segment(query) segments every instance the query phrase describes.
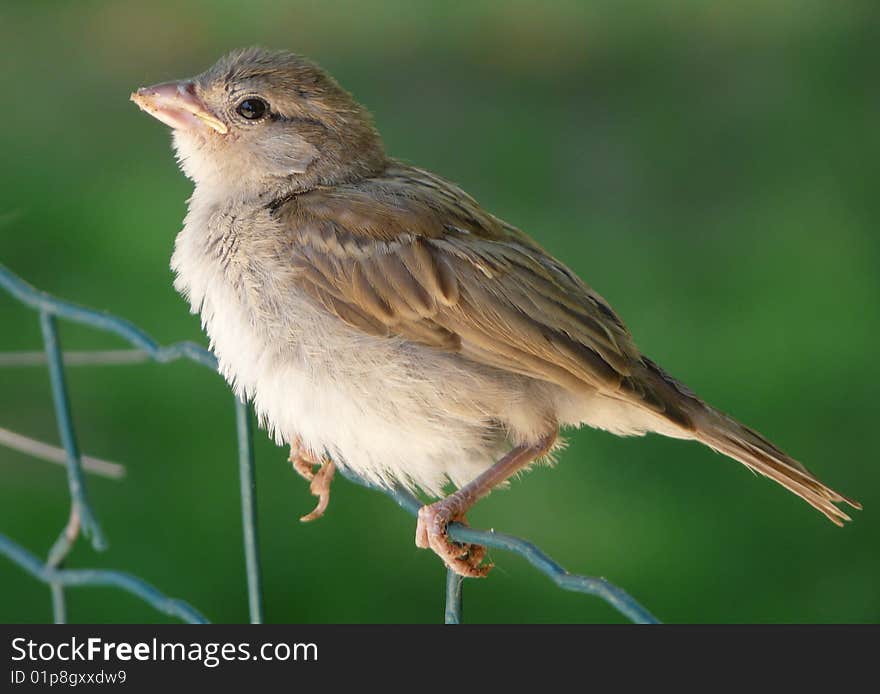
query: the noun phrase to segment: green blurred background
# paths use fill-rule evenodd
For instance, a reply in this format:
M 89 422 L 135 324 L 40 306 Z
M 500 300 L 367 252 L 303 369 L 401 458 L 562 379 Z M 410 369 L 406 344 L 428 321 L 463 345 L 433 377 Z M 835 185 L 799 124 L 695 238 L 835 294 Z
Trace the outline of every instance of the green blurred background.
M 605 576 L 630 591 L 663 620 L 681 622 L 876 622 L 880 616 L 880 472 L 876 453 L 880 198 L 877 188 L 880 34 L 874 3 L 777 0 L 718 3 L 665 1 L 404 3 L 372 2 L 6 2 L 0 3 L 0 152 L 0 261 L 48 292 L 129 318 L 163 343 L 202 337 L 198 323 L 172 289 L 168 260 L 191 187 L 174 165 L 166 129 L 137 111 L 127 96 L 137 86 L 198 73 L 230 48 L 253 44 L 293 49 L 319 61 L 373 111 L 391 153 L 458 181 L 490 210 L 528 231 L 608 298 L 629 324 L 643 350 L 710 401 L 766 433 L 836 488 L 862 501 L 867 509 L 841 531 L 791 494 L 698 445 L 652 437 L 624 440 L 597 431 L 577 431 L 555 470 L 539 469 L 477 506 L 470 521 L 530 538 L 571 571 Z M 68 565 L 124 569 L 195 605 L 214 621 L 247 620 L 232 399 L 219 377 L 190 363 L 70 369 L 69 381 L 82 450 L 127 465 L 123 482 L 90 478 L 91 497 L 112 545 L 103 555 L 80 543 Z M 314 501 L 279 449 L 257 433 L 258 492 L 267 620 L 279 622 L 436 622 L 442 618 L 444 572 L 437 558 L 413 545 L 414 521 L 384 496 L 338 480 L 327 517 L 310 526 L 297 523 Z M 495 551 L 492 577 L 465 586 L 465 620 L 499 622 L 621 621 L 617 613 L 593 598 L 560 591 L 518 557 Z M 68 505 L 64 469 L 0 448 L 0 531 L 43 556 L 66 519 Z M 52 442 L 58 441 L 44 368 L 0 369 L 0 426 Z M 69 590 L 70 620 L 100 622 L 163 620 L 136 599 L 111 589 L 81 588 Z M 0 558 L 0 621 L 49 621 L 49 590 Z M 40 349 L 37 318 L 0 293 L 0 350 Z M 65 348 L 116 348 L 120 341 L 76 326 L 62 325 Z

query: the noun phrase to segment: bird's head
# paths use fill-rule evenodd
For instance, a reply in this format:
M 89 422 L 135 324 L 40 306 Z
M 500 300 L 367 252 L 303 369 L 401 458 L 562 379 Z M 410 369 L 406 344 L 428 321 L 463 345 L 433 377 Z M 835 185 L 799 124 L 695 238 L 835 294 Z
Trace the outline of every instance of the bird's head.
M 280 194 L 357 179 L 379 171 L 385 162 L 381 139 L 373 126 L 369 113 L 317 65 L 295 54 L 252 48 L 231 53 L 218 61 L 214 66 L 193 78 L 141 88 L 130 96 L 139 107 L 172 128 L 174 145 L 183 172 L 196 183 L 247 196 Z

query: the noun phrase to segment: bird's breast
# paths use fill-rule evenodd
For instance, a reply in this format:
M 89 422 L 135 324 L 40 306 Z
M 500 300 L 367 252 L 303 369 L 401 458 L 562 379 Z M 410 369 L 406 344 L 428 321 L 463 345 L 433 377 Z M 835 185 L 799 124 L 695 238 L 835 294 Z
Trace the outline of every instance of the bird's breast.
M 252 400 L 261 423 L 280 445 L 298 436 L 315 454 L 326 454 L 376 483 L 403 481 L 436 492 L 449 479 L 460 485 L 490 465 L 503 446 L 504 434 L 498 423 L 500 417 L 534 405 L 534 398 L 525 397 L 521 379 L 403 339 L 368 335 L 344 323 L 297 289 L 291 264 L 285 261 L 282 232 L 243 210 L 194 206 L 177 240 L 172 260 L 176 288 L 188 299 L 193 312 L 198 312 L 223 375 L 240 397 Z M 522 419 L 536 418 L 527 412 Z

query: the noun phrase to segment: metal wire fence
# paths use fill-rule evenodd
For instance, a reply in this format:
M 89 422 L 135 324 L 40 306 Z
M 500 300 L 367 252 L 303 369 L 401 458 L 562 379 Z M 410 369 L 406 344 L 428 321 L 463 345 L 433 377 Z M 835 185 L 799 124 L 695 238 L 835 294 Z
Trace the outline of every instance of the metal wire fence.
M 101 552 L 107 546 L 103 529 L 90 503 L 83 469 L 103 468 L 106 474 L 112 474 L 113 464 L 81 456 L 71 413 L 64 368 L 81 364 L 132 363 L 149 360 L 165 363 L 185 358 L 217 372 L 217 361 L 207 349 L 187 341 L 162 347 L 140 329 L 124 319 L 62 300 L 36 289 L 0 264 L 0 285 L 13 297 L 39 314 L 45 351 L 0 355 L 0 367 L 47 364 L 56 418 L 63 451 L 0 428 L 0 443 L 66 466 L 70 499 L 70 518 L 44 560 L 0 532 L 0 553 L 50 588 L 55 623 L 66 622 L 66 589 L 73 586 L 112 587 L 131 593 L 160 612 L 190 623 L 204 623 L 209 620 L 189 603 L 169 597 L 150 584 L 133 575 L 116 570 L 72 569 L 63 566 L 81 533 Z M 601 578 L 571 574 L 532 543 L 494 530 L 479 530 L 452 523 L 449 529 L 451 538 L 459 542 L 477 543 L 519 554 L 562 589 L 597 596 L 635 623 L 657 623 L 656 618 L 622 589 Z M 244 550 L 250 621 L 261 624 L 263 617 L 252 428 L 248 405 L 234 398 L 236 419 Z M 59 337 L 57 318 L 87 325 L 124 338 L 134 349 L 91 353 L 63 353 Z M 461 623 L 463 579 L 451 572 L 447 572 L 445 623 Z M 404 489 L 382 490 L 414 516 L 422 504 L 416 497 Z M 352 482 L 368 487 L 372 486 L 340 465 L 340 472 Z

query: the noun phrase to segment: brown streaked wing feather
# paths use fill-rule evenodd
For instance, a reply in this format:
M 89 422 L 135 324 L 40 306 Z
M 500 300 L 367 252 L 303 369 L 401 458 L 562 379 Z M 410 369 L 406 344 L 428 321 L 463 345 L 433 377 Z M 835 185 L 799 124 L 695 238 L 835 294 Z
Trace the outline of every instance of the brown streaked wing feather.
M 440 349 L 455 351 L 472 360 L 573 388 L 598 388 L 617 392 L 641 364 L 641 358 L 622 322 L 596 293 L 520 231 L 487 214 L 459 188 L 427 172 L 395 164 L 382 177 L 302 194 L 279 207 L 276 213 L 291 230 L 291 260 L 301 287 L 341 320 L 373 335 L 396 335 Z M 649 385 L 621 389 L 624 398 L 637 391 L 647 406 L 662 411 L 663 404 L 641 394 Z

